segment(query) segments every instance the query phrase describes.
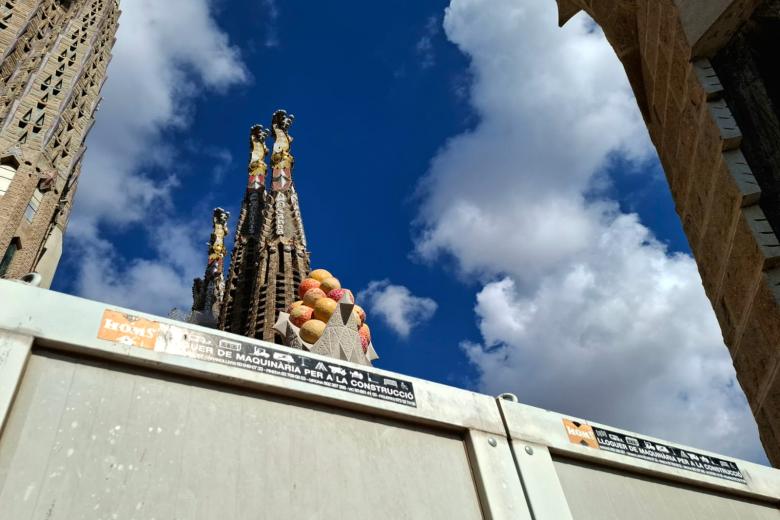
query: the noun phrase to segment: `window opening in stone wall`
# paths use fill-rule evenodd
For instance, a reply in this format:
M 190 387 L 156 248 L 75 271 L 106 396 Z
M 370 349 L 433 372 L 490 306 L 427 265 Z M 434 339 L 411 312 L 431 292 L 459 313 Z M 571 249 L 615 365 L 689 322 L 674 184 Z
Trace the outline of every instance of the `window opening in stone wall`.
M 32 117 L 32 109 L 28 109 L 30 110 L 21 117 L 19 125 L 22 129 L 23 128 L 29 123 Z
M 33 133 L 39 133 L 41 130 L 45 121 L 45 115 L 41 115 L 35 122 L 33 128 Z
M 2 260 L 0 260 L 0 277 L 5 277 L 16 253 L 20 248 L 20 242 L 18 237 L 14 237 L 11 241 L 4 254 Z
M 37 188 L 36 188 L 29 202 L 25 211 L 25 217 L 28 222 L 32 223 L 37 213 L 41 203 L 43 197 L 43 193 Z
M 278 270 L 279 274 L 284 272 L 284 253 L 283 244 L 280 242 L 277 249 L 278 253 Z
M 0 197 L 4 196 L 10 187 L 11 183 L 15 177 L 18 167 L 18 165 L 11 164 L 10 162 L 2 162 L 0 165 Z
M 4 30 L 8 27 L 13 16 L 14 3 L 10 1 L 6 1 L 0 8 L 0 30 Z

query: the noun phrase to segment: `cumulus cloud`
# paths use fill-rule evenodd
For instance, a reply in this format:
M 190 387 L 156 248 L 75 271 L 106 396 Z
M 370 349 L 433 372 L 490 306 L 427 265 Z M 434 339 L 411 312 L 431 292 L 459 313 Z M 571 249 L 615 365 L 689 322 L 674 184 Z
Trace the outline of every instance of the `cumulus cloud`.
M 517 2 L 513 0 L 452 0 L 443 22 L 447 37 L 472 59 L 469 99 L 480 121 L 473 130 L 450 139 L 434 158 L 421 189 L 421 203 L 416 232 L 415 254 L 430 263 L 443 256 L 452 258 L 462 274 L 484 281 L 475 306 L 482 340 L 461 345 L 479 372 L 478 386 L 487 393 L 515 392 L 527 403 L 755 460 L 764 460 L 748 405 L 736 382 L 729 357 L 691 256 L 668 253 L 634 214 L 625 214 L 599 190 L 609 183 L 605 170 L 615 155 L 642 165 L 653 158 L 647 133 L 619 62 L 601 33 L 585 15 L 578 15 L 562 29 L 557 28 L 555 2 Z
M 205 91 L 223 92 L 230 87 L 248 81 L 249 77 L 237 48 L 231 45 L 226 34 L 215 24 L 209 0 L 136 0 L 122 4 L 119 30 L 95 126 L 88 139 L 88 150 L 69 228 L 69 261 L 78 269 L 73 287 L 81 295 L 161 313 L 170 302 L 186 306 L 191 280 L 203 266 L 171 259 L 172 251 L 188 250 L 194 231 L 180 232 L 184 228 L 171 217 L 170 194 L 179 184 L 175 174 L 176 149 L 165 137 L 166 131 L 183 129 L 192 119 L 194 98 Z M 105 237 L 105 226 L 132 228 L 137 237 L 147 238 L 156 257 L 125 260 Z M 168 221 L 179 234 L 175 247 L 168 251 L 156 250 L 161 226 Z M 199 251 L 190 258 L 201 259 L 205 253 Z M 166 174 L 154 173 L 160 165 Z
M 438 306 L 436 302 L 430 298 L 416 296 L 405 286 L 391 284 L 387 279 L 380 281 L 371 281 L 366 288 L 358 294 L 358 301 L 365 302 L 368 310 L 371 314 L 377 316 L 381 319 L 402 338 L 407 338 L 414 327 L 430 319 L 435 312 Z
M 125 258 L 118 254 L 113 244 L 103 238 L 93 238 L 87 241 L 80 240 L 74 245 L 79 259 L 79 276 L 76 281 L 75 291 L 84 297 L 165 316 L 174 308 L 189 309 L 191 305 L 191 290 L 193 273 L 199 273 L 204 269 L 205 247 L 196 243 L 193 237 L 197 235 L 196 230 L 185 224 L 172 221 L 162 221 L 156 229 L 149 231 L 150 257 Z
M 545 278 L 535 292 L 523 293 L 509 276 L 488 284 L 478 293 L 476 309 L 484 344 L 464 344 L 468 357 L 479 367 L 483 389 L 494 395 L 511 389 L 525 402 L 536 403 L 553 410 L 612 424 L 628 426 L 632 429 L 754 459 L 761 457 L 755 441 L 752 416 L 734 381 L 734 373 L 722 343 L 720 331 L 700 285 L 695 265 L 687 255 L 669 255 L 634 215 L 619 215 L 604 229 L 598 243 L 561 275 Z
M 171 128 L 182 128 L 190 121 L 192 100 L 203 88 L 221 91 L 248 79 L 248 73 L 241 62 L 238 50 L 229 44 L 227 37 L 216 25 L 210 13 L 208 0 L 173 0 L 162 2 L 151 0 L 136 0 L 122 5 L 122 13 L 107 80 L 102 92 L 103 101 L 88 141 L 89 152 L 85 155 L 84 171 L 74 207 L 72 228 L 94 234 L 96 226 L 103 222 L 126 225 L 141 220 L 151 205 L 164 203 L 175 181 L 153 178 L 143 173 L 143 168 L 151 165 L 170 164 L 173 152 L 164 139 L 164 132 Z M 196 34 L 197 38 L 181 37 L 186 34 Z

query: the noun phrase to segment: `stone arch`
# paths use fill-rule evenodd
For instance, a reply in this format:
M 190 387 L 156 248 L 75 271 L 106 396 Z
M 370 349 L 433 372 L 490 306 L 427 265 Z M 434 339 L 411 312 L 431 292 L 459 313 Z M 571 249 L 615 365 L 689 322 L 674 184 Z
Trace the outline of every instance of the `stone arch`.
M 637 20 L 637 9 L 636 0 L 607 1 L 589 0 L 558 0 L 559 16 L 559 27 L 563 25 L 580 11 L 584 11 L 600 25 L 608 41 L 615 51 L 624 67 L 642 115 L 647 119 L 648 115 L 648 106 L 642 70 L 642 62 L 640 54 L 639 35 Z

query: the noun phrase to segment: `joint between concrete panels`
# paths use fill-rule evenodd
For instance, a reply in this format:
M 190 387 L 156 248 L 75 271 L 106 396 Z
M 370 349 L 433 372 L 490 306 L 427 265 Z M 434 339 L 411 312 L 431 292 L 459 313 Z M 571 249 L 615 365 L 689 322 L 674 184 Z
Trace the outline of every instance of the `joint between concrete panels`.
M 1 433 L 12 406 L 31 351 L 33 340 L 32 336 L 25 336 L 8 332 L 0 329 L 0 433 Z

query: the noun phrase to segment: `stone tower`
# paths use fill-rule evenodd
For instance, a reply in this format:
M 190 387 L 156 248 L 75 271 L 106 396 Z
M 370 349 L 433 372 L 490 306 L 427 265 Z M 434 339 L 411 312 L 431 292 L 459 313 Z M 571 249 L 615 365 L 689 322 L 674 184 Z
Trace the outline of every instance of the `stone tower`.
M 192 313 L 190 317 L 190 321 L 206 326 L 217 327 L 225 286 L 224 275 L 225 239 L 228 233 L 227 222 L 230 214 L 221 208 L 215 208 L 213 212 L 213 227 L 209 244 L 207 267 L 203 278 L 198 278 L 194 280 L 192 292 L 193 298 Z
M 4 0 L 0 5 L 0 53 L 2 57 L 0 68 L 0 277 L 16 277 L 31 271 L 40 272 L 43 286 L 50 286 L 61 254 L 63 233 L 67 224 L 80 173 L 86 135 L 93 124 L 115 37 L 120 12 L 117 0 Z
M 273 114 L 271 129 L 274 135 L 274 143 L 270 161 L 272 177 L 268 190 L 265 181 L 267 167 L 265 162 L 267 130 L 258 125 L 253 127 L 250 134 L 250 157 L 248 181 L 238 221 L 225 294 L 222 304 L 219 321 L 219 329 L 273 342 L 276 336 L 273 327 L 279 312 L 284 310 L 296 299 L 296 289 L 309 272 L 309 257 L 297 195 L 292 178 L 294 159 L 291 153 L 292 138 L 288 132 L 294 118 L 281 109 Z

